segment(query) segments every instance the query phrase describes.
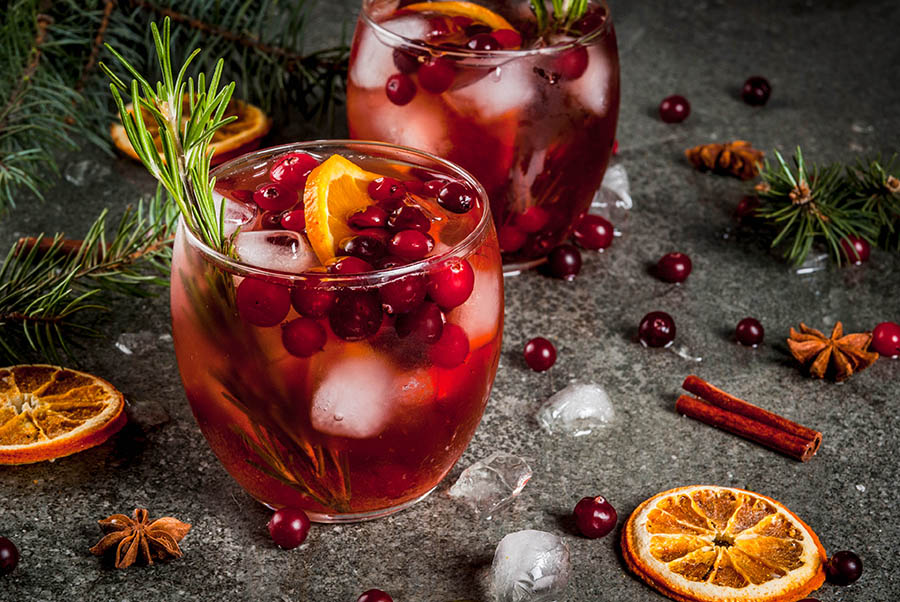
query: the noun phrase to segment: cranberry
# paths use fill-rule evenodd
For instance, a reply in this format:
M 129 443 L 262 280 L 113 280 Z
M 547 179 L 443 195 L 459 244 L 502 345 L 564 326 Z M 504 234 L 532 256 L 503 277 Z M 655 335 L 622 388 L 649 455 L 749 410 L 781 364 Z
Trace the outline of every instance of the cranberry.
M 308 357 L 323 349 L 326 342 L 326 331 L 317 321 L 309 318 L 301 317 L 285 323 L 282 327 L 282 344 L 290 354 L 300 357 Z
M 582 76 L 586 69 L 588 64 L 588 53 L 585 47 L 580 45 L 564 51 L 554 60 L 554 71 L 558 72 L 563 79 L 574 80 Z
M 533 370 L 537 372 L 545 371 L 554 365 L 557 355 L 556 349 L 552 342 L 545 338 L 541 337 L 536 337 L 527 342 L 524 349 L 524 358 L 528 366 Z
M 582 258 L 580 252 L 574 245 L 568 244 L 562 244 L 553 249 L 548 256 L 548 265 L 551 276 L 569 281 L 574 280 L 577 275 L 580 271 L 582 264 Z
M 737 342 L 745 346 L 756 347 L 761 344 L 764 338 L 764 329 L 761 323 L 752 317 L 748 317 L 741 320 L 736 326 L 735 335 Z
M 403 205 L 390 216 L 388 221 L 388 225 L 393 231 L 406 230 L 416 230 L 420 232 L 427 233 L 430 229 L 431 225 L 431 221 L 420 208 L 408 205 Z
M 685 120 L 690 115 L 690 104 L 683 96 L 677 95 L 673 95 L 664 99 L 659 106 L 659 113 L 662 120 L 667 123 L 677 123 Z
M 373 200 L 380 201 L 393 198 L 395 199 L 405 197 L 406 189 L 400 181 L 390 177 L 383 176 L 373 179 L 368 185 L 367 190 L 368 194 Z
M 660 311 L 655 311 L 647 314 L 641 321 L 639 327 L 639 340 L 644 346 L 655 347 L 661 347 L 666 346 L 674 340 L 676 332 L 675 324 L 673 319 L 668 313 Z
M 348 225 L 355 229 L 374 228 L 382 227 L 386 226 L 388 218 L 387 213 L 384 209 L 376 205 L 372 205 L 363 210 L 358 211 L 352 214 L 348 219 Z
M 491 27 L 483 23 L 473 23 L 464 27 L 464 34 L 466 37 L 471 38 L 484 34 L 488 34 L 492 31 Z
M 265 211 L 261 214 L 260 221 L 260 229 L 265 230 L 278 230 L 282 229 L 281 220 L 283 216 L 282 212 L 272 211 Z
M 418 73 L 419 83 L 424 90 L 435 94 L 439 94 L 449 89 L 453 81 L 455 73 L 453 64 L 449 59 L 442 57 L 436 57 L 420 66 Z
M 611 154 L 614 156 L 618 155 L 619 145 L 618 140 L 614 139 L 612 147 Z
M 469 352 L 469 343 L 467 335 L 461 326 L 451 323 L 447 323 L 443 325 L 442 333 L 439 339 L 431 348 L 429 352 L 429 356 L 433 364 L 445 368 L 453 368 L 463 363 Z
M 442 16 L 438 16 L 427 19 L 429 30 L 426 34 L 426 39 L 430 40 L 434 38 L 438 38 L 446 36 L 450 31 L 448 22 L 446 18 Z
M 373 266 L 368 262 L 358 257 L 350 256 L 336 257 L 332 262 L 327 265 L 327 271 L 331 274 L 343 275 L 358 274 L 373 271 Z
M 520 34 L 514 30 L 508 29 L 503 29 L 492 32 L 494 39 L 499 43 L 501 47 L 506 49 L 517 48 L 521 46 L 522 38 Z
M 268 530 L 275 544 L 284 549 L 292 549 L 302 544 L 306 538 L 310 527 L 310 520 L 303 510 L 295 508 L 281 508 L 274 513 L 268 523 Z
M 590 538 L 600 538 L 610 533 L 614 528 L 617 522 L 617 512 L 609 502 L 602 496 L 595 497 L 583 497 L 576 505 L 573 512 L 577 527 L 583 536 Z
M 500 248 L 502 252 L 511 253 L 520 250 L 526 241 L 527 235 L 517 227 L 511 224 L 501 226 L 498 232 L 498 237 Z
M 540 231 L 547 223 L 549 219 L 549 215 L 547 211 L 540 207 L 532 207 L 527 209 L 516 217 L 516 226 L 524 232 L 529 233 L 534 233 Z
M 596 30 L 606 22 L 606 14 L 602 9 L 596 8 L 588 12 L 580 19 L 575 24 L 575 30 L 584 35 Z
M 466 213 L 474 207 L 475 199 L 470 190 L 465 186 L 458 182 L 449 182 L 442 187 L 438 194 L 437 199 L 439 205 L 445 209 L 454 213 L 461 214 Z
M 425 193 L 436 197 L 440 191 L 447 183 L 445 180 L 437 179 L 432 179 L 424 182 L 424 191 Z
M 274 182 L 282 184 L 290 188 L 299 189 L 304 186 L 308 175 L 312 170 L 319 165 L 319 161 L 309 154 L 302 152 L 290 152 L 277 160 L 270 171 L 270 179 Z
M 290 290 L 286 287 L 270 283 L 254 278 L 247 277 L 238 285 L 236 293 L 236 304 L 241 318 L 253 325 L 265 327 L 273 326 L 281 322 L 290 310 L 291 302 Z
M 444 321 L 443 314 L 437 304 L 426 301 L 410 312 L 398 315 L 395 324 L 396 333 L 401 338 L 414 335 L 428 343 L 433 343 L 440 339 L 443 329 Z
M 415 84 L 409 75 L 402 73 L 397 73 L 388 77 L 385 86 L 385 92 L 388 99 L 394 104 L 400 106 L 408 104 L 414 97 L 417 91 Z
M 756 217 L 756 212 L 760 205 L 760 202 L 758 197 L 751 195 L 745 195 L 739 202 L 735 209 L 734 214 L 738 221 L 742 221 Z
M 409 312 L 417 307 L 424 301 L 426 294 L 426 282 L 424 277 L 419 275 L 410 275 L 387 283 L 379 287 L 379 292 L 385 311 L 392 314 Z
M 742 97 L 745 103 L 754 106 L 760 106 L 766 104 L 771 94 L 771 86 L 767 79 L 760 76 L 752 76 L 745 81 L 742 90 Z
M 332 329 L 337 336 L 345 340 L 351 341 L 362 340 L 377 333 L 383 320 L 381 301 L 377 291 L 358 291 L 348 290 L 339 292 L 329 315 L 329 322 Z
M 327 289 L 310 281 L 302 281 L 292 289 L 290 299 L 294 309 L 300 314 L 312 318 L 324 318 L 329 312 L 334 302 L 335 294 L 332 290 Z
M 840 241 L 840 246 L 844 255 L 852 264 L 859 265 L 868 260 L 870 255 L 870 244 L 864 239 L 856 236 L 850 235 Z
M 377 237 L 365 235 L 359 235 L 342 240 L 339 246 L 342 252 L 347 255 L 361 259 L 370 264 L 386 255 L 387 251 L 385 243 Z
M 444 309 L 449 309 L 462 304 L 469 298 L 474 287 L 474 272 L 470 264 L 466 259 L 453 258 L 443 264 L 442 268 L 429 275 L 428 296 Z
M 462 15 L 457 16 L 452 16 L 451 19 L 452 22 L 457 28 L 464 29 L 470 25 L 474 22 L 472 18 Z
M 900 353 L 900 325 L 892 322 L 882 322 L 873 329 L 872 336 L 871 348 L 881 355 L 888 357 L 897 357 Z
M 285 229 L 297 232 L 303 232 L 305 229 L 305 213 L 302 208 L 287 212 L 280 217 L 280 226 Z
M 684 253 L 674 252 L 665 255 L 658 260 L 656 267 L 656 273 L 659 278 L 667 282 L 680 283 L 687 279 L 692 270 L 692 263 L 690 257 Z
M 398 257 L 388 255 L 376 261 L 375 266 L 378 270 L 390 269 L 406 265 L 410 262 Z
M 280 184 L 272 183 L 260 185 L 253 193 L 253 200 L 259 207 L 265 210 L 278 211 L 282 211 L 291 207 L 298 201 L 298 193 Z
M 417 54 L 411 50 L 395 48 L 392 56 L 394 64 L 399 71 L 404 74 L 411 74 L 418 70 L 420 63 Z
M 17 548 L 13 542 L 7 538 L 0 536 L 0 575 L 5 575 L 11 573 L 17 566 L 19 559 L 19 553 Z
M 357 600 L 357 602 L 393 602 L 393 599 L 386 593 L 381 590 L 375 589 L 370 589 L 363 593 Z
M 606 219 L 598 215 L 584 214 L 575 223 L 573 232 L 575 241 L 578 245 L 586 249 L 593 250 L 598 250 L 607 248 L 612 244 L 614 232 L 613 225 Z
M 401 258 L 413 261 L 424 258 L 433 248 L 434 242 L 429 235 L 416 230 L 402 230 L 394 235 L 390 240 L 388 244 L 388 248 L 392 254 Z
M 475 51 L 493 51 L 501 49 L 502 45 L 489 33 L 476 33 L 466 44 L 466 48 Z
M 424 190 L 424 183 L 420 180 L 413 179 L 402 182 L 408 193 L 421 195 Z
M 838 551 L 830 558 L 826 564 L 826 569 L 829 581 L 835 584 L 844 586 L 852 584 L 859 579 L 863 571 L 862 561 L 858 555 L 851 551 Z

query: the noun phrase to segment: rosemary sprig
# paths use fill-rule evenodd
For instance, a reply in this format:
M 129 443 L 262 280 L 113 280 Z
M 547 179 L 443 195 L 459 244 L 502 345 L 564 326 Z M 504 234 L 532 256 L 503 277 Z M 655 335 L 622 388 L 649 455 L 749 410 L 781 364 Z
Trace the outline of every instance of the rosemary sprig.
M 545 38 L 554 33 L 566 33 L 570 31 L 578 20 L 587 12 L 588 0 L 550 0 L 552 12 L 548 10 L 545 0 L 530 0 L 532 10 L 535 16 L 539 36 Z

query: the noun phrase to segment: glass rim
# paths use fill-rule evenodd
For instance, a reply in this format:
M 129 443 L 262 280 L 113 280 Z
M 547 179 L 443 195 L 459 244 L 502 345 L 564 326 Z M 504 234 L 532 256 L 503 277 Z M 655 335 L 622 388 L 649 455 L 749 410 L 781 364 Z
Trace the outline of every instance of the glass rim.
M 309 270 L 297 273 L 256 266 L 226 255 L 207 245 L 187 226 L 183 216 L 179 216 L 179 221 L 191 245 L 218 264 L 224 266 L 241 275 L 255 275 L 283 280 L 300 281 L 314 280 L 339 285 L 351 285 L 359 287 L 374 285 L 409 275 L 428 272 L 432 267 L 452 257 L 464 258 L 481 243 L 492 223 L 489 200 L 486 191 L 477 179 L 460 166 L 430 153 L 415 148 L 375 141 L 342 139 L 319 139 L 310 141 L 288 143 L 256 150 L 231 159 L 215 167 L 209 175 L 217 177 L 241 163 L 247 162 L 264 155 L 271 155 L 294 150 L 312 150 L 324 148 L 351 148 L 355 146 L 402 152 L 424 158 L 435 163 L 463 180 L 473 188 L 481 203 L 483 211 L 479 221 L 463 239 L 443 252 L 401 266 L 345 275 Z M 377 158 L 389 158 L 372 155 Z
M 375 31 L 377 36 L 383 36 L 392 42 L 388 45 L 427 51 L 430 55 L 437 51 L 439 56 L 451 57 L 461 59 L 468 59 L 474 62 L 504 62 L 518 58 L 543 55 L 552 56 L 579 46 L 583 46 L 601 40 L 610 34 L 611 17 L 608 5 L 606 0 L 593 0 L 606 10 L 606 17 L 602 25 L 596 29 L 564 43 L 535 48 L 512 50 L 501 49 L 488 51 L 484 50 L 452 49 L 430 44 L 421 40 L 407 38 L 384 27 L 370 16 L 365 8 L 372 0 L 363 0 L 360 14 L 365 23 Z

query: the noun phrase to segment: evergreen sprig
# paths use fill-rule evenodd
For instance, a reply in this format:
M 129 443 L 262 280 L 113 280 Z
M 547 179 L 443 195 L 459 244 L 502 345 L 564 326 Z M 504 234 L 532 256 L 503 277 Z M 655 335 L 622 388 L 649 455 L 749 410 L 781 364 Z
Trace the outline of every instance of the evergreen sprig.
M 550 0 L 550 11 L 545 0 L 530 0 L 532 11 L 535 16 L 539 36 L 545 38 L 556 33 L 568 33 L 587 10 L 588 0 Z
M 893 156 L 884 166 L 880 158 L 868 161 L 858 161 L 855 167 L 847 169 L 847 176 L 850 193 L 851 202 L 873 216 L 880 229 L 878 241 L 883 248 L 900 251 L 900 176 L 900 172 L 895 165 L 897 157 Z

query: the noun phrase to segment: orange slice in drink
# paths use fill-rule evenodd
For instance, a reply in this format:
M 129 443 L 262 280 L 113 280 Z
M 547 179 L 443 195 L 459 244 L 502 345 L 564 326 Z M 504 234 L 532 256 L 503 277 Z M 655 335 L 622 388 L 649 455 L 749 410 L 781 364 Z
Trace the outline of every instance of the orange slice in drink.
M 354 213 L 374 203 L 367 193 L 368 183 L 381 176 L 362 169 L 347 159 L 339 155 L 332 155 L 309 173 L 304 192 L 304 207 L 307 237 L 319 260 L 324 263 L 336 256 L 339 241 L 355 234 L 348 224 L 348 218 Z
M 622 549 L 627 566 L 649 585 L 670 598 L 683 602 L 794 602 L 805 597 L 824 583 L 825 552 L 816 535 L 805 523 L 779 502 L 756 493 L 728 487 L 696 485 L 663 492 L 643 502 L 628 519 L 622 534 Z
M 465 1 L 445 1 L 441 2 L 419 2 L 405 6 L 400 10 L 433 13 L 449 17 L 467 17 L 476 23 L 480 23 L 490 27 L 493 31 L 506 30 L 518 33 L 514 27 L 502 16 L 481 5 Z M 520 46 L 517 44 L 513 46 L 505 46 L 506 49 L 516 49 Z
M 103 443 L 125 425 L 124 396 L 106 381 L 86 373 L 47 365 L 20 365 L 0 369 L 0 464 L 25 464 L 66 456 Z
M 230 101 L 225 113 L 226 117 L 237 115 L 238 119 L 220 128 L 214 135 L 209 146 L 213 153 L 212 164 L 217 164 L 234 157 L 242 155 L 259 147 L 261 140 L 271 129 L 271 120 L 259 107 L 235 99 Z M 111 126 L 110 133 L 114 143 L 118 149 L 134 159 L 139 159 L 127 136 L 124 126 L 119 121 Z M 144 122 L 154 139 L 157 148 L 162 154 L 162 144 L 155 119 L 145 111 Z M 186 95 L 183 100 L 185 113 L 187 113 L 189 100 Z M 129 103 L 126 107 L 130 114 L 133 110 L 133 104 Z M 183 120 L 190 116 L 184 115 Z

